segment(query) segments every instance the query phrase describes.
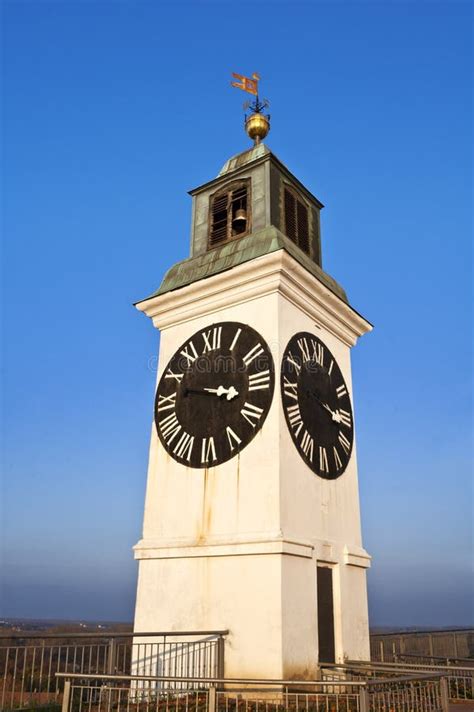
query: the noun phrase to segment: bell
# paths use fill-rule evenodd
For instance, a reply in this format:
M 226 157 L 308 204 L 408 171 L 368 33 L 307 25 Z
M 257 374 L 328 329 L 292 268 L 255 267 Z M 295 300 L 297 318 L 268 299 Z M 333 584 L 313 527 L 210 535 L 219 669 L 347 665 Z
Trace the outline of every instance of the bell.
M 246 210 L 243 208 L 239 208 L 236 212 L 233 221 L 233 225 L 236 227 L 242 227 L 245 222 L 246 222 L 247 218 Z

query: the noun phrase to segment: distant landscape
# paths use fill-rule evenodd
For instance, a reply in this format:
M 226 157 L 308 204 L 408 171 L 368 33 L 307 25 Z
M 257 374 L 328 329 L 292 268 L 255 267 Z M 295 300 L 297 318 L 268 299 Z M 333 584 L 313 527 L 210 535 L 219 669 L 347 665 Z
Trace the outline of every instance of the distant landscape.
M 0 632 L 36 632 L 48 631 L 49 633 L 76 632 L 94 632 L 100 630 L 106 631 L 129 632 L 133 630 L 133 625 L 131 622 L 103 621 L 92 621 L 76 619 L 68 620 L 56 619 L 0 618 Z
M 94 621 L 79 619 L 57 619 L 11 618 L 0 618 L 0 632 L 35 632 L 48 631 L 49 633 L 110 631 L 121 632 L 133 632 L 133 623 L 121 621 Z M 383 626 L 375 626 L 370 629 L 371 634 L 404 633 L 419 631 L 429 631 L 434 629 L 424 626 L 397 627 Z M 443 626 L 435 630 L 444 631 L 465 630 L 471 627 L 463 626 Z

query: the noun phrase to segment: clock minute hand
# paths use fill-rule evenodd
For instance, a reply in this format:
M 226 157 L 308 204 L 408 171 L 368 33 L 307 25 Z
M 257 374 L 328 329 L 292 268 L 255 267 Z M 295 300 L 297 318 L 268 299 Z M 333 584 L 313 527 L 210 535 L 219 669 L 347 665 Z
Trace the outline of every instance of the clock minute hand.
M 333 411 L 332 410 L 327 404 L 323 403 L 322 402 L 323 407 L 328 410 L 331 414 L 332 418 L 332 420 L 338 423 L 342 423 L 342 418 L 339 412 L 339 410 Z
M 204 391 L 211 393 L 215 393 L 219 397 L 226 395 L 226 400 L 230 401 L 235 397 L 239 395 L 238 391 L 232 386 L 226 388 L 220 384 L 217 388 L 205 388 Z
M 342 418 L 338 410 L 334 411 L 332 410 L 328 404 L 321 401 L 319 397 L 313 392 L 311 392 L 311 395 L 317 400 L 319 404 L 331 414 L 332 420 L 338 423 L 342 422 Z
M 186 396 L 186 397 L 191 394 L 209 396 L 213 395 L 211 394 L 213 393 L 208 393 L 203 390 L 186 388 L 184 392 L 184 396 Z
M 327 403 L 321 403 L 321 404 L 331 415 L 332 419 L 336 421 L 336 423 L 338 423 L 342 422 L 342 419 L 340 414 L 338 410 L 333 410 L 329 407 Z
M 334 413 L 333 411 L 332 418 L 333 420 L 338 423 L 342 423 L 343 421 L 342 417 L 338 410 L 337 409 Z
M 339 410 L 331 410 L 331 408 L 325 403 L 323 403 L 323 407 L 331 413 L 331 416 L 335 423 L 343 423 L 345 424 L 341 414 L 340 415 Z
M 313 396 L 321 406 L 327 410 L 333 415 L 333 412 L 329 406 L 320 399 L 314 391 L 309 391 L 309 394 Z

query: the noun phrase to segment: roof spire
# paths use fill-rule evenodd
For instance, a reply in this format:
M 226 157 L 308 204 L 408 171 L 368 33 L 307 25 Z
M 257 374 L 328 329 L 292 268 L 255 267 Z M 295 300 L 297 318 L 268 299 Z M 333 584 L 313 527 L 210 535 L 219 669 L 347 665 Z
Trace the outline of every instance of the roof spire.
M 248 108 L 253 112 L 249 115 L 245 114 L 244 126 L 247 134 L 254 141 L 254 145 L 258 145 L 262 139 L 266 137 L 270 130 L 270 115 L 263 113 L 263 110 L 269 107 L 269 101 L 266 99 L 260 101 L 258 95 L 258 84 L 260 77 L 257 73 L 253 73 L 251 79 L 240 74 L 232 73 L 233 78 L 240 80 L 237 82 L 231 82 L 231 85 L 255 96 L 255 100 L 245 102 L 243 107 L 246 112 Z

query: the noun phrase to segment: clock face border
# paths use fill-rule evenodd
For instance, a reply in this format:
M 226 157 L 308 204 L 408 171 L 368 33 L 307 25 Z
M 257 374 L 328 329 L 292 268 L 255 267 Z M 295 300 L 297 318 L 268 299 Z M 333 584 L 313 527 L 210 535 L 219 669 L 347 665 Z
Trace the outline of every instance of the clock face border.
M 206 325 L 196 331 L 179 346 L 166 364 L 159 379 L 155 397 L 154 416 L 156 431 L 160 442 L 167 454 L 180 464 L 193 469 L 203 469 L 220 465 L 240 454 L 262 428 L 272 405 L 275 386 L 275 368 L 272 354 L 264 338 L 250 325 L 235 321 L 223 321 Z M 216 391 L 220 386 L 229 391 L 232 386 L 238 394 L 225 394 L 210 393 L 208 389 Z
M 298 453 L 307 466 L 318 476 L 324 479 L 333 480 L 343 475 L 351 459 L 354 442 L 354 425 L 352 404 L 349 391 L 339 365 L 324 341 L 311 332 L 302 331 L 294 334 L 289 340 L 283 353 L 280 372 L 280 385 L 282 404 L 288 431 Z

